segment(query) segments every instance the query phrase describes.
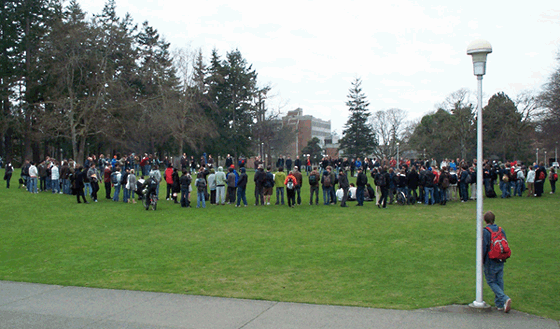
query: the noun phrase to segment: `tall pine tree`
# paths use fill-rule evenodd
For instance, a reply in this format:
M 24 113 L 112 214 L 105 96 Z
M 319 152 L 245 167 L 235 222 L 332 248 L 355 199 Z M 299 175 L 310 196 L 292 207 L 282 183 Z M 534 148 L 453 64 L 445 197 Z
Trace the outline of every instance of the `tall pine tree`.
M 371 154 L 376 143 L 375 137 L 375 133 L 372 126 L 367 122 L 370 115 L 368 108 L 369 104 L 366 99 L 366 97 L 361 88 L 361 79 L 357 78 L 352 82 L 352 86 L 349 90 L 347 105 L 350 112 L 350 116 L 344 127 L 343 133 L 343 137 L 339 142 L 340 148 L 347 157 L 358 157 L 362 158 Z

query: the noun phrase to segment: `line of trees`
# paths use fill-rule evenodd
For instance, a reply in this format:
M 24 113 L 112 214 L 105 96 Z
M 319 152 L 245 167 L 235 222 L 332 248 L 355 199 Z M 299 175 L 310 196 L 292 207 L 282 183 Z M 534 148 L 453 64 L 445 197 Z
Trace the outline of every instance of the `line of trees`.
M 340 148 L 345 156 L 354 157 L 375 157 L 380 159 L 396 157 L 399 144 L 401 155 L 408 154 L 417 158 L 459 158 L 469 160 L 476 158 L 476 103 L 473 104 L 472 96 L 467 89 L 461 89 L 450 94 L 441 104 L 437 105 L 437 110 L 427 114 L 417 121 L 407 120 L 407 112 L 397 108 L 382 110 L 371 113 L 366 109 L 369 105 L 361 88 L 361 80 L 355 79 L 349 91 L 347 105 L 350 113 L 349 118 L 344 128 Z M 519 160 L 529 163 L 535 160 L 535 149 L 547 150 L 550 156 L 558 147 L 558 134 L 560 130 L 560 54 L 557 69 L 550 77 L 540 92 L 521 92 L 514 100 L 502 92 L 494 94 L 483 108 L 484 144 L 484 157 L 492 160 L 503 161 Z
M 269 144 L 290 134 L 273 122 L 279 112 L 269 110 L 266 103 L 271 88 L 258 86 L 256 72 L 237 49 L 226 53 L 223 59 L 214 48 L 207 66 L 202 52 L 182 49 L 172 52 L 169 44 L 148 21 L 137 27 L 129 15 L 118 18 L 114 0 L 108 0 L 101 13 L 88 19 L 76 0 L 71 0 L 67 6 L 62 6 L 62 0 L 6 0 L 0 16 L 1 31 L 0 50 L 3 55 L 0 60 L 0 155 L 16 163 L 28 158 L 37 161 L 47 155 L 75 159 L 80 163 L 88 153 L 143 152 L 174 155 L 184 152 L 205 152 L 217 155 L 253 155 L 254 145 Z

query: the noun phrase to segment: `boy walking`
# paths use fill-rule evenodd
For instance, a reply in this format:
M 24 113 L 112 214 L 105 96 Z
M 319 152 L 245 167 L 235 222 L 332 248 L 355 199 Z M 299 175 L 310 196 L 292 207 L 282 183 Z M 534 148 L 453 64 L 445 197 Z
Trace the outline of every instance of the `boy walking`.
M 495 220 L 495 216 L 490 210 L 484 214 L 484 220 L 487 225 L 484 230 L 483 237 L 484 271 L 487 283 L 495 294 L 495 304 L 498 310 L 506 313 L 510 312 L 512 300 L 504 292 L 503 272 L 505 260 L 490 258 L 489 254 L 492 249 L 491 242 L 491 235 L 490 231 L 495 232 L 502 231 L 503 239 L 507 240 L 505 231 L 496 225 L 494 224 Z

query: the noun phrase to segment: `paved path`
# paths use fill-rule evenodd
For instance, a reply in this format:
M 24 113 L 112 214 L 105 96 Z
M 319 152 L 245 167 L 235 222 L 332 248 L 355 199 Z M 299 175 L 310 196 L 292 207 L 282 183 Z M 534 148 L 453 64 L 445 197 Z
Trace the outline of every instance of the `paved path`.
M 336 328 L 459 328 L 495 328 L 522 329 L 535 328 L 560 329 L 560 324 L 556 321 L 537 317 L 514 311 L 507 314 L 495 311 L 487 313 L 474 313 L 466 306 L 454 306 L 424 310 L 406 311 L 351 307 L 330 306 L 275 302 L 131 291 L 85 288 L 0 281 L 0 329 L 19 328 L 25 329 L 44 328 L 62 329 L 69 328 L 125 328 L 144 329 L 167 328 L 225 328 L 238 329 L 287 328 L 291 329 Z

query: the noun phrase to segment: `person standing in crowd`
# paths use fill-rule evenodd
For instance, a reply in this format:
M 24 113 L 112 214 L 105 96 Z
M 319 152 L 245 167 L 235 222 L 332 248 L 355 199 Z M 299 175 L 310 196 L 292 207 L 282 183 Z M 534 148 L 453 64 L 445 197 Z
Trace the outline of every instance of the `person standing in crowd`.
M 240 170 L 241 175 L 240 173 L 239 179 L 237 185 L 237 202 L 236 207 L 240 207 L 241 200 L 246 208 L 247 206 L 246 193 L 246 189 L 248 181 L 248 176 L 247 176 L 245 167 L 241 167 Z
M 96 167 L 96 166 L 95 162 L 91 162 L 91 166 L 87 171 L 87 175 L 89 179 L 92 191 L 91 196 L 91 197 L 94 202 L 98 202 L 97 195 L 98 190 L 99 192 L 99 185 L 100 175 Z
M 85 197 L 84 190 L 84 178 L 85 178 L 87 174 L 85 170 L 84 171 L 82 166 L 78 166 L 74 176 L 74 189 L 77 199 L 77 203 L 82 203 L 79 198 L 82 197 L 84 203 L 88 205 L 88 203 Z
M 182 170 L 182 175 L 180 179 L 181 195 L 181 202 L 180 200 L 181 207 L 190 207 L 190 198 L 191 186 L 192 178 L 190 174 L 189 173 L 188 167 L 186 164 Z M 186 155 L 184 155 L 185 161 L 186 159 Z
M 44 161 L 43 161 L 37 166 L 39 178 L 39 184 L 38 191 L 43 192 L 47 190 L 47 183 L 46 185 L 47 179 L 47 166 L 48 164 Z
M 164 177 L 166 182 L 166 188 L 167 186 L 166 193 L 166 200 L 169 201 L 171 196 L 173 184 L 173 165 L 171 164 L 169 164 L 164 173 Z
M 508 313 L 511 309 L 511 298 L 506 295 L 504 291 L 504 282 L 503 277 L 505 260 L 497 259 L 493 259 L 488 256 L 492 248 L 491 243 L 491 232 L 497 232 L 501 229 L 503 236 L 507 241 L 506 232 L 495 224 L 495 216 L 490 210 L 484 214 L 484 220 L 487 225 L 483 231 L 483 238 L 484 272 L 487 283 L 495 294 L 495 304 L 498 310 Z
M 275 174 L 275 178 L 276 198 L 276 205 L 284 205 L 284 190 L 286 178 L 287 177 L 283 170 L 283 167 L 280 166 Z
M 134 169 L 130 169 L 130 173 L 127 178 L 127 182 L 126 187 L 128 189 L 129 193 L 129 198 L 128 203 L 132 203 L 135 204 L 137 203 L 135 199 L 135 192 L 137 184 L 137 180 Z M 97 197 L 97 193 L 96 191 L 96 195 Z M 97 202 L 97 198 L 95 201 Z
M 544 191 L 544 184 L 546 180 L 547 175 L 546 170 L 544 167 L 544 163 L 540 161 L 538 168 L 535 173 L 535 185 L 534 183 L 535 189 L 535 195 L 540 198 Z
M 363 206 L 364 198 L 364 191 L 368 182 L 367 175 L 363 173 L 363 169 L 361 165 L 360 163 L 360 165 L 357 169 L 357 177 L 356 181 L 357 189 L 356 198 L 357 202 L 356 206 Z
M 36 166 L 35 167 L 35 162 L 31 162 L 31 164 L 29 168 L 29 176 L 30 182 L 28 188 L 29 192 L 34 193 L 38 193 L 37 188 L 38 174 L 38 170 Z
M 296 203 L 297 205 L 301 205 L 301 189 L 303 185 L 303 177 L 301 171 L 300 171 L 298 166 L 294 166 L 294 170 L 292 170 L 293 174 L 297 181 L 297 184 L 295 189 L 296 197 Z
M 339 171 L 338 179 L 339 187 L 342 189 L 343 193 L 340 206 L 343 207 L 349 207 L 346 203 L 348 199 L 348 194 L 350 185 L 347 178 L 346 174 L 342 168 Z
M 270 200 L 271 198 L 274 185 L 274 176 L 271 171 L 271 165 L 267 166 L 267 170 L 265 178 L 263 194 L 264 196 L 264 200 L 266 205 L 270 205 Z
M 171 195 L 174 202 L 175 203 L 179 203 L 178 198 L 178 196 L 180 192 L 180 179 L 177 168 L 173 168 L 172 179 L 173 180 L 172 187 L 172 193 Z
M 381 198 L 379 201 L 378 206 L 379 208 L 383 208 L 385 209 L 387 205 L 387 201 L 389 190 L 389 184 L 390 176 L 388 172 L 387 171 L 387 165 L 384 165 L 379 173 L 380 177 L 378 178 L 379 182 L 379 186 L 381 187 Z
M 226 188 L 225 190 L 226 182 L 226 176 L 224 172 L 223 171 L 223 167 L 219 166 L 218 171 L 215 175 L 216 181 L 216 203 L 219 205 L 225 205 L 225 194 Z
M 206 181 L 202 172 L 197 173 L 197 178 L 195 182 L 195 186 L 197 189 L 197 208 L 201 208 L 199 207 L 205 208 L 205 199 L 206 185 Z
M 463 164 L 462 169 L 459 180 L 461 202 L 467 202 L 469 198 L 468 197 L 468 187 L 470 174 L 468 168 L 467 164 Z
M 282 184 L 286 186 L 287 190 L 288 207 L 295 207 L 295 188 L 297 184 L 297 179 L 293 175 L 293 171 L 290 171 L 288 175 Z
M 111 174 L 111 179 L 113 186 L 114 190 L 113 201 L 117 202 L 119 201 L 119 197 L 121 186 L 120 184 L 122 176 L 121 173 L 121 168 L 116 166 L 116 170 Z
M 315 205 L 318 205 L 319 193 L 320 174 L 317 170 L 317 167 L 313 167 L 313 169 L 308 178 L 309 183 L 310 187 L 310 194 L 309 205 L 313 205 L 313 196 L 315 193 Z
M 550 194 L 554 194 L 555 192 L 555 186 L 556 182 L 558 179 L 558 175 L 555 170 L 556 169 L 552 168 L 550 170 L 549 179 L 551 187 L 551 191 Z
M 69 181 L 70 169 L 67 161 L 63 161 L 62 165 L 60 169 L 60 177 L 62 181 L 62 193 L 67 195 L 71 194 L 70 183 Z
M 292 171 L 292 157 L 291 159 L 289 155 L 288 154 L 288 159 L 287 157 L 285 164 L 286 162 L 286 169 L 288 172 Z
M 147 167 L 150 169 L 149 173 L 149 177 L 153 178 L 156 183 L 157 183 L 156 192 L 156 199 L 159 200 L 159 189 L 162 178 L 161 172 L 159 170 L 159 166 L 155 163 L 152 167 L 150 164 L 151 159 L 150 161 L 149 159 Z
M 447 189 L 449 188 L 450 184 L 450 175 L 448 171 L 447 170 L 447 166 L 446 168 L 445 166 L 441 168 L 441 170 L 439 178 L 439 185 L 441 190 L 440 197 L 441 195 L 440 201 L 440 205 L 446 205 L 447 199 Z
M 330 199 L 331 195 L 330 190 L 332 187 L 331 181 L 331 177 L 330 176 L 326 170 L 325 169 L 322 173 L 322 177 L 321 181 L 323 193 L 323 199 L 324 205 L 330 205 Z
M 257 170 L 256 171 L 254 176 L 255 188 L 255 206 L 258 206 L 260 200 L 260 205 L 264 205 L 264 196 L 263 198 L 264 183 L 266 179 L 266 174 L 263 169 L 262 165 L 259 165 Z
M 112 173 L 111 166 L 105 166 L 105 168 L 103 172 L 104 178 L 104 182 L 106 197 L 106 199 L 111 199 L 111 175 Z
M 5 167 L 5 171 L 4 180 L 6 180 L 6 185 L 9 190 L 10 187 L 10 181 L 14 170 L 12 165 L 11 162 L 8 162 Z
M 226 174 L 227 190 L 228 204 L 235 204 L 236 194 L 236 190 L 239 177 L 239 174 L 235 171 L 235 167 L 232 163 L 228 168 L 228 173 Z
M 209 200 L 211 205 L 215 205 L 216 203 L 216 175 L 215 170 L 216 169 L 212 168 L 209 170 L 209 174 L 207 177 L 207 187 L 209 188 L 210 192 Z

